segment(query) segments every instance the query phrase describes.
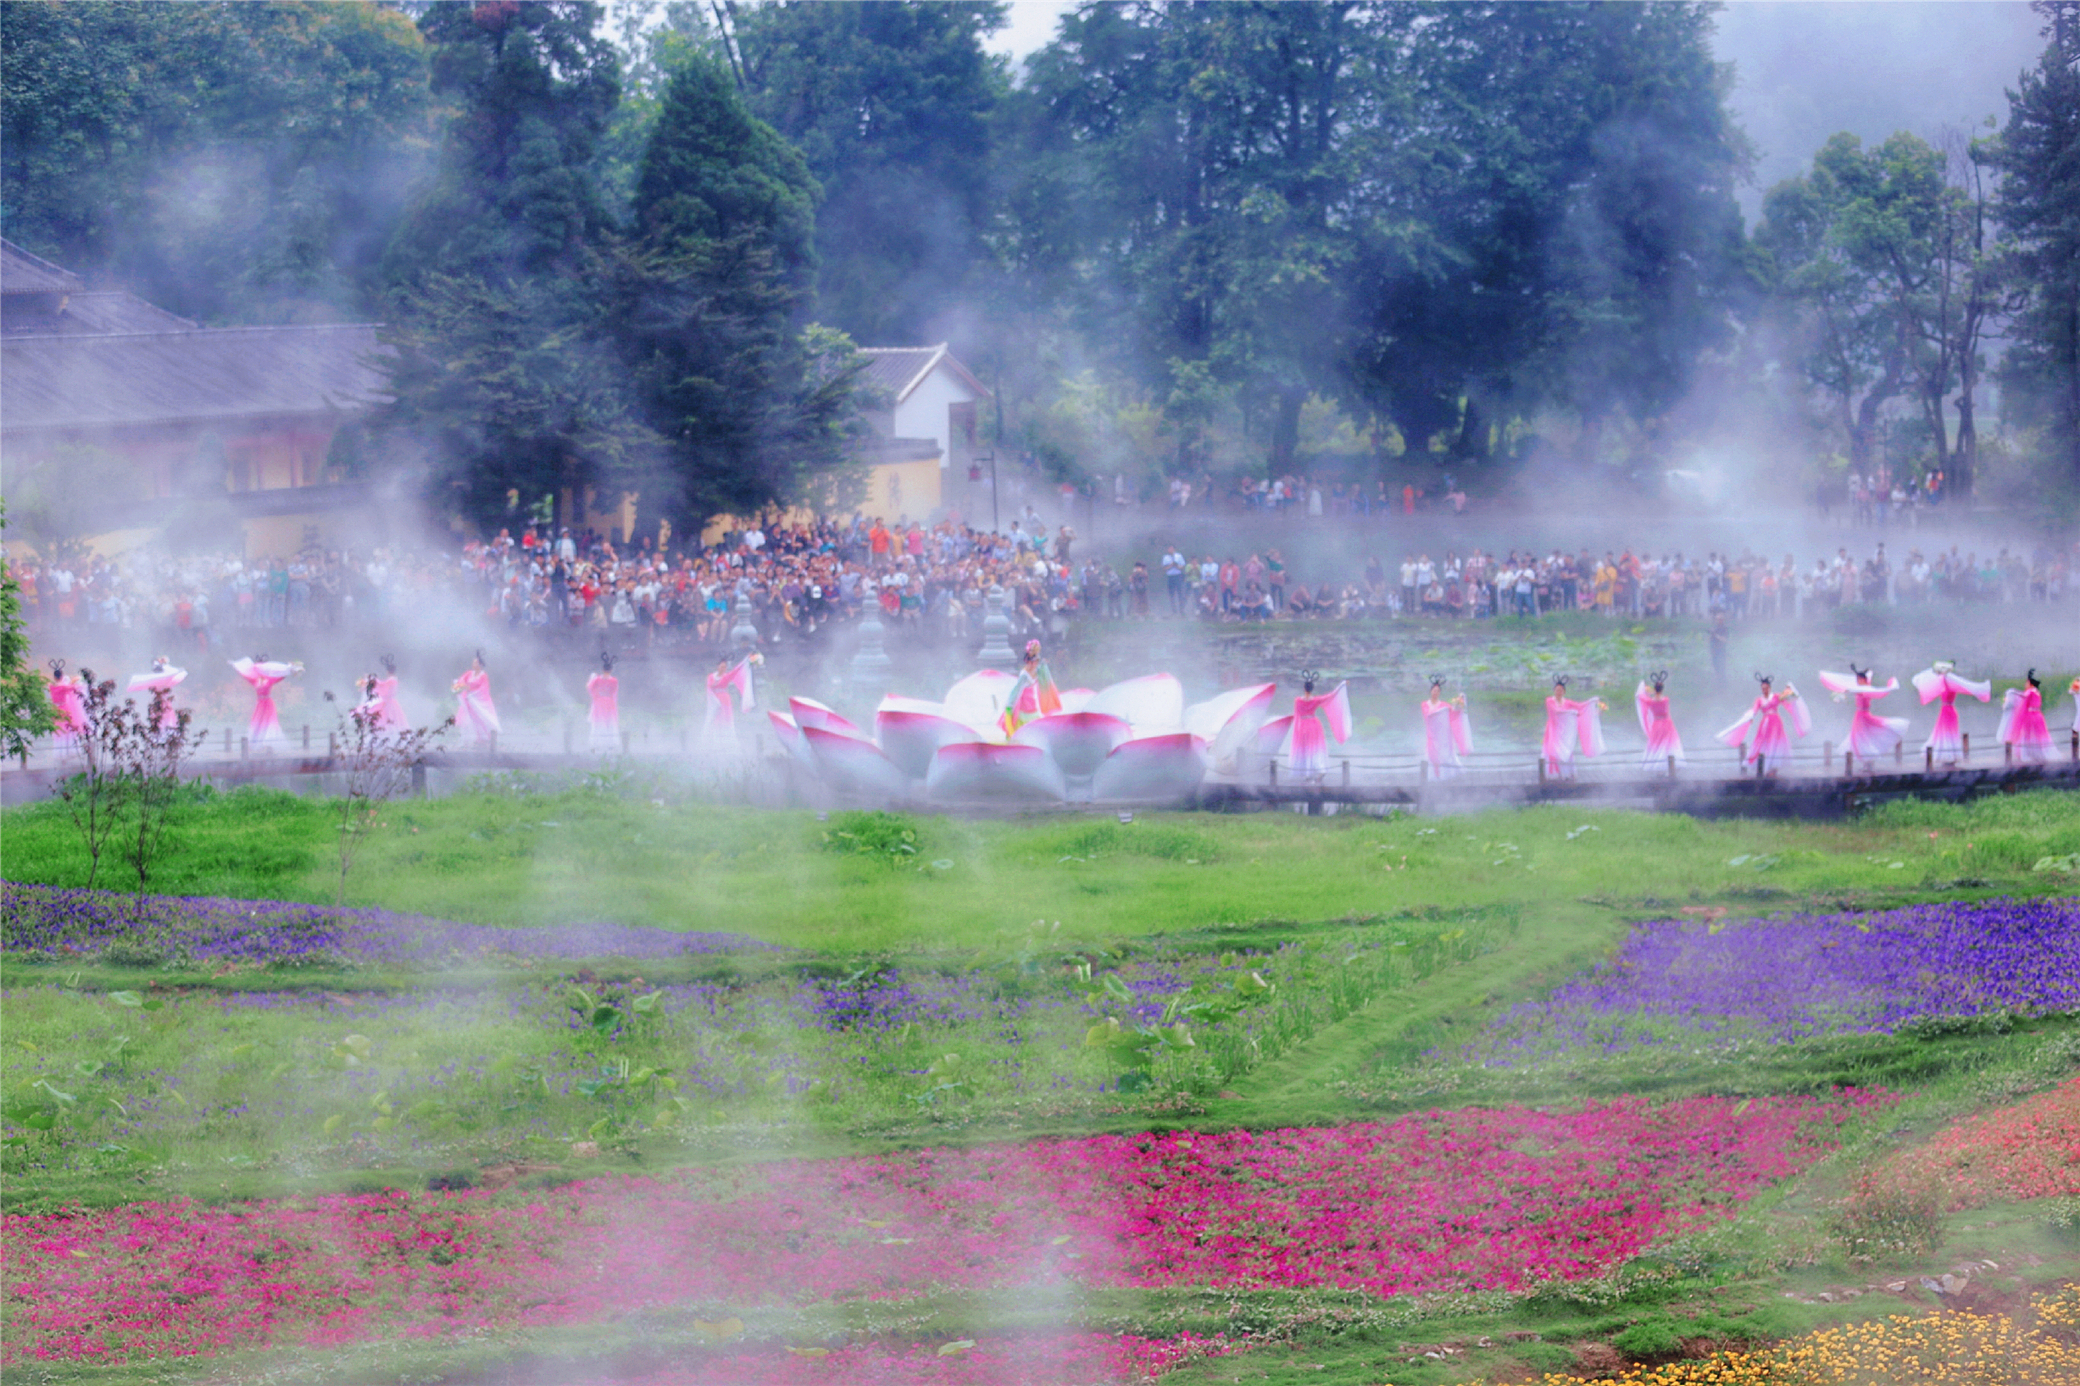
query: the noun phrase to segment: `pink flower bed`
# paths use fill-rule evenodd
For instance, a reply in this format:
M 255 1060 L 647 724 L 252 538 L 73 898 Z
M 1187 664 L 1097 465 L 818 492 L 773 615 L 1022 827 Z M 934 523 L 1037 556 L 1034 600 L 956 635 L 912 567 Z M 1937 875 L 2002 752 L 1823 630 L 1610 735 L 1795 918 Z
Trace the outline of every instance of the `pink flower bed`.
M 1940 1181 L 1947 1190 L 1953 1210 L 1971 1209 L 1992 1201 L 2080 1195 L 2080 1076 L 2010 1107 L 1966 1119 L 1949 1128 L 1918 1149 L 1907 1151 L 1886 1162 L 1885 1174 L 1902 1181 Z
M 1625 1099 L 1566 1113 L 1520 1108 L 1435 1112 L 1332 1128 L 1091 1138 L 686 1172 L 668 1179 L 604 1178 L 531 1195 L 477 1192 L 335 1196 L 217 1207 L 181 1202 L 6 1219 L 6 1356 L 74 1360 L 194 1354 L 262 1344 L 322 1344 L 612 1320 L 634 1313 L 901 1296 L 940 1286 L 1011 1288 L 1058 1282 L 1247 1288 L 1334 1285 L 1382 1293 L 1501 1288 L 1597 1275 L 1663 1237 L 1727 1214 L 1733 1205 L 1822 1155 L 1843 1122 L 1892 1098 L 1847 1090 L 1831 1100 L 1693 1098 L 1658 1106 Z

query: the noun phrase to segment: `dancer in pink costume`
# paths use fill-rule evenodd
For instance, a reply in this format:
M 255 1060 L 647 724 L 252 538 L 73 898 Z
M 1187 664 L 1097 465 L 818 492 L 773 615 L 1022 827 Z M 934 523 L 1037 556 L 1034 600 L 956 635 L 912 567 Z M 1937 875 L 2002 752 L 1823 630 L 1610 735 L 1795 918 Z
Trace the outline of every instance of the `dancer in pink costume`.
M 1329 693 L 1317 696 L 1314 692 L 1317 676 L 1313 670 L 1302 671 L 1303 691 L 1295 700 L 1292 717 L 1289 765 L 1296 774 L 1319 777 L 1326 773 L 1326 748 L 1329 735 L 1339 744 L 1345 742 L 1350 734 L 1350 713 L 1346 683 L 1341 682 Z
M 1566 697 L 1567 680 L 1563 677 L 1554 679 L 1553 690 L 1546 701 L 1547 716 L 1542 746 L 1545 773 L 1548 778 L 1574 778 L 1577 744 L 1583 757 L 1592 758 L 1604 752 L 1599 713 L 1608 707 L 1599 698 L 1576 700 Z
M 2068 691 L 2075 701 L 2075 705 L 2071 730 L 2076 733 L 2080 733 L 2080 677 L 2076 677 L 2069 685 Z
M 1790 753 L 1792 738 L 1804 738 L 1811 730 L 1803 700 L 1788 682 L 1781 694 L 1775 692 L 1773 676 L 1758 673 L 1759 695 L 1747 713 L 1734 724 L 1718 734 L 1717 740 L 1728 746 L 1739 747 L 1747 738 L 1750 727 L 1754 726 L 1754 736 L 1743 762 L 1749 765 L 1760 763 L 1766 775 L 1775 776 Z
M 54 659 L 49 662 L 51 676 L 46 688 L 47 696 L 56 710 L 58 721 L 53 733 L 55 744 L 61 753 L 70 753 L 80 749 L 83 736 L 90 729 L 85 710 L 85 681 L 79 674 L 67 675 L 63 661 Z
M 735 718 L 736 706 L 731 697 L 732 690 L 746 712 L 756 707 L 752 669 L 763 662 L 762 656 L 754 652 L 732 665 L 726 657 L 718 661 L 716 668 L 706 679 L 707 701 L 702 741 L 707 746 L 734 746 L 736 742 Z
M 480 649 L 475 653 L 469 669 L 452 683 L 451 688 L 459 696 L 455 723 L 465 730 L 474 741 L 481 745 L 488 745 L 500 730 L 500 722 L 491 690 L 491 684 Z
M 1850 676 L 1822 670 L 1818 678 L 1838 703 L 1853 695 L 1857 705 L 1844 745 L 1848 753 L 1867 761 L 1894 750 L 1903 742 L 1909 724 L 1907 719 L 1883 717 L 1871 712 L 1872 704 L 1899 688 L 1895 677 L 1882 687 L 1873 684 L 1870 669 L 1860 669 L 1852 663 Z
M 2033 667 L 2026 675 L 2026 687 L 2008 690 L 2004 696 L 2004 707 L 1998 734 L 2003 745 L 2012 746 L 2015 760 L 2028 763 L 2043 764 L 2049 759 L 2052 741 L 2043 712 L 2041 683 Z
M 152 695 L 163 691 L 165 696 L 160 705 L 158 729 L 162 731 L 171 729 L 177 725 L 178 719 L 172 691 L 187 677 L 187 671 L 172 665 L 165 656 L 155 658 L 151 672 L 132 676 L 127 685 L 127 692 L 146 695 L 145 703 L 148 708 Z
M 1912 682 L 1924 706 L 1940 699 L 1941 705 L 1934 728 L 1924 747 L 1937 763 L 1954 764 L 1962 760 L 1965 752 L 1956 704 L 1959 695 L 1970 695 L 1983 703 L 1990 701 L 1991 682 L 1975 682 L 1956 675 L 1951 661 L 1940 661 L 1913 677 Z
M 1679 763 L 1686 759 L 1682 743 L 1671 716 L 1670 701 L 1665 694 L 1667 671 L 1656 671 L 1638 684 L 1635 695 L 1636 710 L 1646 741 L 1640 765 L 1649 769 L 1666 767 L 1671 758 Z
M 609 652 L 601 651 L 601 669 L 589 676 L 586 687 L 590 700 L 590 746 L 593 753 L 619 754 L 622 749 L 618 715 L 618 678 L 612 673 L 613 657 Z
M 287 739 L 280 723 L 273 695 L 274 687 L 287 678 L 303 671 L 301 662 L 271 662 L 263 654 L 254 658 L 243 658 L 229 663 L 254 690 L 255 704 L 249 725 L 248 744 L 250 750 L 256 752 L 286 743 Z
M 1433 676 L 1427 698 L 1421 705 L 1425 732 L 1425 757 L 1429 779 L 1440 780 L 1458 776 L 1463 770 L 1461 757 L 1470 753 L 1470 730 L 1463 693 L 1448 700 L 1443 697 L 1444 675 Z
M 371 673 L 358 683 L 364 694 L 364 703 L 355 711 L 369 720 L 372 728 L 385 732 L 401 732 L 409 729 L 410 724 L 397 697 L 398 675 L 394 656 L 386 654 L 382 659 L 385 672 L 381 677 Z

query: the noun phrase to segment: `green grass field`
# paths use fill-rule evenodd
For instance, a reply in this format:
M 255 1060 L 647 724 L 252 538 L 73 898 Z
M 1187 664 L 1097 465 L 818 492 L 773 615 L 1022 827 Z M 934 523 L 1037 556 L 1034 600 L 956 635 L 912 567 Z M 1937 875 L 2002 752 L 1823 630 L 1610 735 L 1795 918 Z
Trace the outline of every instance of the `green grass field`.
M 2080 1023 L 2071 1015 L 1747 1048 L 1662 1048 L 1501 1070 L 1458 1056 L 1491 1019 L 1609 955 L 1631 925 L 1688 907 L 1763 914 L 2075 892 L 2080 800 L 2059 794 L 2014 795 L 1961 807 L 1897 804 L 1841 824 L 1776 824 L 1538 808 L 1452 818 L 1149 814 L 969 820 L 717 809 L 623 782 L 555 789 L 502 780 L 443 800 L 392 804 L 352 868 L 346 903 L 517 929 L 595 920 L 665 930 L 731 930 L 794 950 L 666 961 L 468 962 L 410 973 L 324 963 L 292 970 L 110 952 L 87 959 L 8 955 L 0 1081 L 11 1115 L 48 1114 L 1 1149 L 10 1215 L 184 1195 L 210 1202 L 489 1181 L 512 1169 L 535 1181 L 1095 1133 L 1326 1125 L 1446 1107 L 1574 1104 L 1616 1096 L 1824 1094 L 1841 1085 L 1889 1088 L 1904 1099 L 1812 1170 L 1763 1194 L 1736 1219 L 1602 1279 L 1536 1293 L 1375 1298 L 1351 1292 L 1087 1289 L 1067 1311 L 1105 1332 L 1251 1332 L 1258 1349 L 1181 1367 L 1170 1381 L 1461 1382 L 1567 1368 L 1582 1343 L 1652 1343 L 1683 1328 L 1733 1341 L 1763 1340 L 1871 1312 L 1812 1300 L 1821 1289 L 1924 1269 L 1928 1256 L 1851 1265 L 1830 1214 L 1862 1169 L 1961 1115 L 2041 1092 L 2080 1071 Z M 154 891 L 326 905 L 337 886 L 333 807 L 275 791 L 195 794 L 178 808 Z M 271 1352 L 101 1368 L 25 1363 L 21 1380 L 496 1380 L 558 1361 L 579 1381 L 630 1348 L 626 1331 L 555 1329 L 433 1349 L 389 1342 L 305 1359 Z M 2040 1285 L 2080 1275 L 2080 1242 L 2025 1204 L 2002 1204 L 1947 1219 L 1943 1252 L 2025 1265 Z M 958 1001 L 927 1025 L 797 1029 L 783 1004 L 806 982 L 862 978 L 947 987 Z M 1129 1016 L 1098 984 L 1141 968 L 1193 970 L 1192 1044 L 1149 1043 L 1138 1057 L 1089 1041 L 1092 1015 Z M 85 885 L 88 863 L 62 804 L 0 814 L 6 879 L 62 887 Z M 919 1340 L 1017 1330 L 1065 1312 L 948 1287 L 906 1304 L 894 1332 Z M 832 1306 L 829 1333 L 891 1332 L 870 1304 Z M 671 987 L 705 1001 L 682 1011 L 638 1007 Z M 668 1357 L 675 1341 L 660 1329 L 643 1348 Z M 104 864 L 100 887 L 135 886 Z
M 1451 817 L 1139 814 L 1127 825 L 1106 814 L 999 820 L 848 818 L 820 821 L 810 812 L 753 812 L 594 789 L 554 791 L 509 784 L 445 799 L 393 804 L 351 869 L 346 902 L 501 926 L 597 920 L 667 929 L 729 929 L 793 947 L 846 951 L 983 949 L 1040 918 L 1077 943 L 1273 921 L 1363 918 L 1405 911 L 1589 906 L 1617 917 L 1695 903 L 1736 902 L 1755 908 L 1914 900 L 1962 891 L 2043 892 L 2071 883 L 2032 869 L 2040 859 L 2080 853 L 2080 810 L 2060 795 L 2023 795 L 1954 809 L 1901 804 L 1843 824 L 1702 822 L 1681 816 L 1543 808 Z M 152 886 L 163 892 L 331 903 L 337 881 L 336 810 L 321 801 L 255 788 L 195 798 L 178 809 Z M 84 886 L 88 863 L 63 804 L 52 802 L 5 813 L 4 873 L 9 880 Z M 105 862 L 98 885 L 123 890 L 125 868 Z

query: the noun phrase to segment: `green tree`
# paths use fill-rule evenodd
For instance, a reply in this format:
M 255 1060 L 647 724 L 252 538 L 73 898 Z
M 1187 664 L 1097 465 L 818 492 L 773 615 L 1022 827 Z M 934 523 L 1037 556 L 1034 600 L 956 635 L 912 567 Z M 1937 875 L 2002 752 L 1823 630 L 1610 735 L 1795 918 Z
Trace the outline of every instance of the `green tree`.
M 983 41 L 1005 23 L 1005 5 L 996 0 L 917 0 L 913 3 L 828 4 L 812 0 L 779 0 L 740 11 L 731 34 L 749 107 L 800 150 L 823 195 L 817 224 L 818 316 L 861 340 L 886 345 L 940 340 L 987 259 L 984 237 L 991 221 L 992 115 L 1009 84 L 1003 62 L 984 52 Z
M 27 0 L 0 6 L 0 88 L 6 92 L 0 153 L 0 224 L 8 237 L 98 280 L 119 285 L 180 313 L 208 321 L 276 321 L 357 315 L 367 311 L 377 263 L 422 160 L 430 111 L 425 46 L 409 20 L 395 8 L 357 3 L 115 3 L 110 0 Z
M 619 358 L 620 343 L 608 314 L 618 282 L 613 228 L 598 185 L 598 155 L 620 93 L 618 55 L 598 31 L 598 6 L 573 0 L 491 0 L 428 5 L 419 26 L 433 49 L 433 89 L 451 105 L 437 175 L 410 211 L 385 255 L 394 402 L 381 421 L 386 431 L 414 436 L 425 451 L 430 483 L 440 500 L 484 523 L 511 522 L 523 497 L 633 484 L 655 457 L 657 440 L 642 418 Z
M 811 475 L 839 465 L 856 418 L 850 343 L 839 334 L 806 332 L 802 320 L 813 288 L 816 186 L 799 154 L 779 134 L 752 114 L 721 62 L 694 56 L 671 78 L 637 182 L 632 235 L 618 301 L 627 357 L 667 451 L 671 491 L 665 505 L 689 522 L 723 510 L 741 513 L 796 494 Z
M 1942 211 L 1942 158 L 1925 142 L 1904 133 L 1868 150 L 1855 135 L 1842 132 L 1816 153 L 1810 173 L 1778 185 L 1767 194 L 1755 241 L 1771 255 L 1777 291 L 1798 317 L 1793 329 L 1808 381 L 1831 399 L 1853 468 L 1864 472 L 1877 463 L 1880 426 L 1887 404 L 1913 391 L 1920 367 L 1917 310 L 1934 268 L 1933 246 Z
M 24 758 L 34 741 L 56 727 L 55 708 L 45 690 L 45 679 L 28 664 L 31 644 L 21 612 L 19 585 L 4 558 L 0 558 L 0 757 Z M 6 520 L 4 504 L 0 504 L 0 533 L 4 533 Z
M 2023 299 L 2001 375 L 2017 416 L 2042 426 L 2049 454 L 2072 487 L 2080 488 L 2080 4 L 2072 0 L 2038 0 L 2050 42 L 2035 68 L 2024 73 L 2010 94 L 2010 116 L 1997 141 L 1995 156 L 2004 176 L 1997 207 L 2009 241 L 2007 272 Z

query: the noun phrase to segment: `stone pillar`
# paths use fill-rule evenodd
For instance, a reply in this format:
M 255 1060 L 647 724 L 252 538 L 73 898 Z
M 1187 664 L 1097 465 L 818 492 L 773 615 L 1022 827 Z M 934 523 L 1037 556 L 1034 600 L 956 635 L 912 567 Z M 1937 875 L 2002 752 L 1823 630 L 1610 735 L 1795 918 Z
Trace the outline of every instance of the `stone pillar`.
M 864 698 L 885 692 L 892 663 L 884 648 L 885 630 L 874 607 L 870 607 L 858 628 L 858 646 L 851 664 L 851 680 L 856 694 Z
M 759 633 L 753 620 L 753 610 L 748 590 L 738 594 L 735 610 L 736 623 L 731 632 L 731 641 L 740 656 L 755 652 L 759 642 Z
M 1010 620 L 1005 611 L 1007 595 L 1001 585 L 993 585 L 987 595 L 988 613 L 983 622 L 984 642 L 977 656 L 979 667 L 997 668 L 1009 672 L 1019 668 L 1020 660 L 1009 644 Z

